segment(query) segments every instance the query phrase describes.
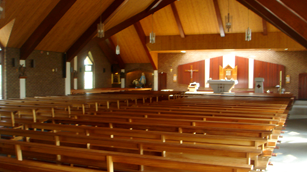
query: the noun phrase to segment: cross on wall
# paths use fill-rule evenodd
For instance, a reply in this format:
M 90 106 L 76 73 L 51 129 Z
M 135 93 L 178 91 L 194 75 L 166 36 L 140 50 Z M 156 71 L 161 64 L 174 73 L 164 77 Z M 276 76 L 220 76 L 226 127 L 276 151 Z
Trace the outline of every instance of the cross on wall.
M 198 70 L 193 70 L 193 65 L 191 65 L 190 68 L 190 70 L 185 70 L 185 72 L 190 72 L 191 74 L 191 84 L 193 81 L 193 72 L 198 72 Z

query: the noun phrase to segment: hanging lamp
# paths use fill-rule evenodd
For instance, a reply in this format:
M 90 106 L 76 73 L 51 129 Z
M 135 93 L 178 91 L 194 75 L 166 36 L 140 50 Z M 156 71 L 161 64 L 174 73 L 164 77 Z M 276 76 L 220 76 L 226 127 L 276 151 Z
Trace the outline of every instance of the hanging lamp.
M 152 31 L 149 36 L 149 42 L 153 44 L 155 43 L 155 33 L 153 31 L 153 13 L 152 16 Z
M 116 36 L 117 38 L 117 44 L 115 52 L 117 56 L 118 55 L 120 54 L 120 46 L 118 44 L 118 36 Z
M 249 8 L 248 11 L 248 28 L 246 29 L 245 36 L 245 40 L 247 41 L 251 41 L 252 32 L 250 28 L 249 27 Z
M 103 38 L 104 36 L 104 23 L 102 23 L 101 14 L 100 16 L 100 23 L 97 24 L 97 37 L 99 38 Z M 100 4 L 103 4 L 101 2 L 100 0 Z
M 225 17 L 225 25 L 228 32 L 232 31 L 231 30 L 232 22 L 232 16 L 230 16 L 229 9 L 229 0 L 228 1 L 228 13 Z
M 5 0 L 0 0 L 0 19 L 5 17 Z

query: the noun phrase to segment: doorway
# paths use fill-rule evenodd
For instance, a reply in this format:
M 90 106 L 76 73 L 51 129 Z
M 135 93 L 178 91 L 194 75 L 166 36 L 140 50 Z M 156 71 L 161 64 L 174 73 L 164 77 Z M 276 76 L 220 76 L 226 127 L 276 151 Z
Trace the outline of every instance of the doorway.
M 299 95 L 298 99 L 303 100 L 307 100 L 307 73 L 302 73 L 300 74 L 299 75 L 299 92 L 298 97 Z
M 167 74 L 163 72 L 161 72 L 160 74 L 159 72 L 158 81 L 158 90 L 161 91 L 161 89 L 167 89 Z

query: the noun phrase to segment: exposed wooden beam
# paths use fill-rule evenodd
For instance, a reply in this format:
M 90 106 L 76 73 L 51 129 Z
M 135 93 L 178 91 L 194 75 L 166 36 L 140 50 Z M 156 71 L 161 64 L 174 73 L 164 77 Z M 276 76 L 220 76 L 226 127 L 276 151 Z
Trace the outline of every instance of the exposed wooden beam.
M 154 2 L 149 5 L 146 9 L 145 11 L 147 12 L 153 9 L 159 5 L 162 1 L 163 0 L 154 0 Z
M 267 21 L 266 20 L 262 18 L 263 30 L 263 35 L 267 35 L 268 34 L 267 27 Z
M 220 10 L 218 3 L 218 2 L 217 0 L 213 0 L 216 14 L 217 19 L 219 27 L 220 33 L 221 38 L 222 37 L 225 37 L 225 33 L 224 29 L 221 15 Z
M 117 62 L 118 63 L 120 68 L 123 69 L 125 68 L 125 64 L 123 60 L 122 59 L 121 55 L 120 54 L 118 55 L 115 54 L 115 49 L 116 49 L 115 45 L 111 39 L 106 39 L 105 41 L 106 43 L 113 52 Z
M 174 2 L 176 0 L 163 0 L 159 5 L 152 9 L 148 11 L 145 10 L 126 20 L 110 29 L 105 32 L 105 39 L 108 38 L 124 29 L 132 25 L 142 19 L 148 16 L 170 4 Z
M 254 12 L 258 15 L 266 20 L 293 39 L 306 48 L 307 48 L 307 40 L 299 34 L 293 28 L 289 27 L 289 25 L 284 22 L 279 18 L 273 14 L 265 7 L 254 0 L 236 0 Z
M 279 0 L 281 1 L 277 1 L 280 3 L 298 16 L 299 17 L 307 23 L 307 12 L 306 14 L 307 1 L 297 0 Z
M 281 20 L 294 30 L 303 37 L 304 37 L 305 40 L 307 40 L 307 31 L 306 33 L 307 27 L 307 23 L 301 20 L 302 19 L 285 7 L 277 1 L 258 0 L 257 0 L 258 2 L 267 8 L 270 12 Z
M 47 16 L 31 35 L 20 48 L 20 59 L 27 59 L 27 58 L 33 51 L 37 46 L 49 32 L 57 23 L 71 7 L 76 1 L 77 0 L 60 0 L 58 3 Z
M 153 70 L 157 70 L 157 68 L 156 64 L 155 64 L 153 59 L 147 47 L 146 42 L 146 36 L 142 27 L 140 23 L 141 22 L 137 22 L 133 24 L 135 25 L 134 26 L 138 35 L 138 36 L 142 43 L 142 45 L 145 51 L 147 56 L 150 61 L 151 64 L 153 68 Z
M 182 24 L 179 17 L 177 9 L 174 3 L 171 4 L 172 11 L 176 20 L 179 31 L 182 38 L 185 38 L 185 34 L 183 29 Z
M 231 33 L 227 34 L 227 37 L 222 37 L 218 34 L 188 35 L 184 40 L 178 35 L 160 36 L 156 36 L 156 43 L 152 44 L 148 43 L 147 46 L 151 52 L 159 52 L 163 51 L 170 52 L 172 51 L 179 52 L 182 50 L 212 50 L 235 49 L 239 50 L 258 49 L 265 50 L 270 49 L 279 50 L 283 50 L 287 47 L 290 51 L 299 50 L 305 50 L 305 48 L 282 32 L 271 32 L 266 36 L 261 33 L 263 32 L 253 32 L 253 41 L 245 41 L 245 33 Z M 149 37 L 146 37 L 147 41 L 149 40 Z
M 67 61 L 71 61 L 81 50 L 88 42 L 92 40 L 96 34 L 97 32 L 97 25 L 100 21 L 100 17 L 98 17 L 92 25 L 81 35 L 78 39 L 67 51 Z M 104 22 L 110 17 L 108 16 L 112 16 L 115 11 L 117 11 L 117 8 L 121 7 L 122 4 L 125 3 L 125 0 L 114 0 L 114 1 L 101 15 L 101 21 Z

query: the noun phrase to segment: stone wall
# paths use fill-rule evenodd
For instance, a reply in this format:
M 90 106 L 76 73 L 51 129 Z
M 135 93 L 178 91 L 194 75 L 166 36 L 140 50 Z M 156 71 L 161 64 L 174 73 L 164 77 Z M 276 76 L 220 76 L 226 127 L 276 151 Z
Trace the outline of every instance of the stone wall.
M 6 81 L 3 82 L 6 83 L 6 87 L 7 89 L 6 94 L 7 98 L 19 98 L 20 96 L 20 92 L 19 73 L 18 69 L 19 65 L 19 61 L 20 53 L 19 49 L 15 48 L 6 48 L 4 56 L 6 63 L 6 69 L 5 67 L 6 73 Z M 13 58 L 15 62 L 15 68 L 13 65 Z
M 274 63 L 284 65 L 285 67 L 285 72 L 284 76 L 286 75 L 290 75 L 291 79 L 290 83 L 284 86 L 287 92 L 291 92 L 294 96 L 298 96 L 298 79 L 299 73 L 307 72 L 307 51 L 276 51 L 278 52 L 272 51 L 236 51 L 232 52 L 228 51 L 204 51 L 202 52 L 198 52 L 176 53 L 171 53 L 159 54 L 158 59 L 159 72 L 163 72 L 167 73 L 167 87 L 171 89 L 184 91 L 187 90 L 187 85 L 178 84 L 177 82 L 173 82 L 173 74 L 177 74 L 177 69 L 178 65 L 202 60 L 206 59 L 225 55 L 229 54 L 233 54 L 237 56 Z M 174 69 L 170 72 L 170 68 Z

